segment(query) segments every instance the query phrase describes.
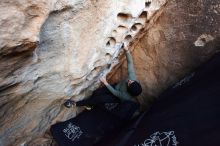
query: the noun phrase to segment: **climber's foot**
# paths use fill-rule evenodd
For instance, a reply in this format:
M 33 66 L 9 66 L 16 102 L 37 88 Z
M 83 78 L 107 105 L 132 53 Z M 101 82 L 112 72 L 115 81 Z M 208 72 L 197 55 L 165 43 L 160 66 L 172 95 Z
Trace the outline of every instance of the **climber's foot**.
M 65 101 L 64 104 L 65 107 L 70 108 L 76 105 L 76 104 L 73 100 L 69 99 Z
M 93 108 L 89 106 L 85 106 L 83 107 L 87 110 L 91 110 Z

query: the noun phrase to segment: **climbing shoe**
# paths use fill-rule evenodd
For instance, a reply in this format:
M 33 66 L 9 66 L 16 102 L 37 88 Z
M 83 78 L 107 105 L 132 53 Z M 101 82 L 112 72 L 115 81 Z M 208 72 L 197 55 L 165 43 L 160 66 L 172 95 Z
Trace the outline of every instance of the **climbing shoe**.
M 70 108 L 76 105 L 76 104 L 73 100 L 69 99 L 65 101 L 64 104 L 65 107 Z
M 82 106 L 87 110 L 91 110 L 92 108 L 93 107 L 87 106 Z

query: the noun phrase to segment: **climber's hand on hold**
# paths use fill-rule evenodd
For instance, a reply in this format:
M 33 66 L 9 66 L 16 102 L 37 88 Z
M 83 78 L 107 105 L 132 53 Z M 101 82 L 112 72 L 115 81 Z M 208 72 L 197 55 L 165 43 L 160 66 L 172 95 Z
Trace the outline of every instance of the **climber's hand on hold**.
M 107 83 L 106 78 L 107 77 L 103 76 L 101 78 L 100 76 L 100 81 L 106 85 L 108 85 L 108 81 Z
M 112 64 L 113 67 L 117 65 L 118 63 L 119 65 L 119 61 L 118 60 L 114 60 L 113 59 Z
M 129 52 L 128 45 L 127 44 L 123 44 L 123 49 L 127 52 Z

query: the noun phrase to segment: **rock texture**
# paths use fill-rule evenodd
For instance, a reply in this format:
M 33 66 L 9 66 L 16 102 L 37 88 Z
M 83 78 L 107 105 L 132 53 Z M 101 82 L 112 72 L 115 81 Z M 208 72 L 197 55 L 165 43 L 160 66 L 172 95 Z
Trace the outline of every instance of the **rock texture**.
M 162 11 L 157 21 L 152 20 L 146 25 L 145 30 L 139 33 L 143 33 L 143 37 L 138 41 L 134 42 L 131 46 L 133 50 L 134 61 L 139 80 L 140 80 L 144 88 L 144 93 L 138 98 L 143 104 L 146 109 L 162 91 L 179 80 L 198 66 L 210 58 L 216 52 L 220 50 L 220 1 L 216 0 L 211 1 L 207 0 L 193 0 L 195 1 L 187 0 L 170 0 L 167 4 L 161 11 Z M 122 63 L 122 67 L 118 68 L 116 67 L 111 75 L 112 81 L 117 81 L 127 75 L 126 68 L 126 63 Z
M 200 64 L 210 58 L 215 52 L 219 50 L 220 34 L 220 4 L 219 0 L 184 0 L 151 0 L 109 0 L 105 1 L 97 0 L 19 0 L 15 1 L 9 0 L 0 0 L 0 7 L 0 118 L 0 146 L 40 146 L 55 145 L 50 136 L 48 130 L 51 124 L 73 117 L 83 109 L 67 109 L 62 106 L 64 100 L 71 97 L 75 100 L 80 100 L 87 96 L 96 88 L 100 85 L 98 79 L 100 75 L 109 73 L 112 70 L 109 76 L 112 83 L 126 77 L 126 63 L 124 62 L 124 56 L 120 49 L 123 43 L 130 46 L 133 51 L 133 56 L 137 74 L 144 88 L 144 93 L 138 98 L 146 107 L 164 90 Z
M 112 0 L 106 1 L 90 0 L 37 0 L 33 1 L 27 0 L 19 0 L 15 1 L 9 0 L 1 0 L 0 3 L 0 106 L 0 146 L 16 145 L 20 146 L 39 145 L 51 145 L 51 139 L 47 134 L 50 125 L 58 121 L 65 120 L 76 115 L 82 109 L 65 109 L 62 105 L 64 100 L 71 97 L 76 100 L 79 100 L 90 94 L 90 92 L 99 86 L 98 78 L 102 74 L 107 74 L 113 67 L 112 63 L 117 61 L 122 43 L 128 44 L 136 40 L 140 37 L 139 32 L 144 30 L 147 22 L 155 17 L 154 16 L 166 2 L 166 0 L 160 0 L 148 1 L 142 0 L 136 1 L 124 0 L 118 1 Z

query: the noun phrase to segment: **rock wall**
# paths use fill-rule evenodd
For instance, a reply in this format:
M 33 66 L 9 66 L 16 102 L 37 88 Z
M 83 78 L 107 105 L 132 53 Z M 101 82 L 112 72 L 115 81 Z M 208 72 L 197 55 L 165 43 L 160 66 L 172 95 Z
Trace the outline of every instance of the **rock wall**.
M 137 1 L 123 0 L 118 1 L 114 0 L 103 1 L 93 0 L 37 0 L 33 1 L 29 0 L 19 0 L 15 1 L 9 0 L 1 0 L 0 3 L 0 104 L 0 146 L 19 145 L 19 146 L 40 145 L 51 145 L 51 138 L 44 134 L 52 124 L 58 121 L 65 120 L 76 115 L 82 109 L 67 109 L 62 106 L 64 100 L 71 97 L 75 100 L 79 100 L 90 94 L 92 90 L 98 87 L 99 83 L 98 79 L 101 74 L 107 74 L 118 60 L 121 50 L 122 43 L 128 44 L 140 38 L 139 32 L 144 30 L 148 21 L 154 18 L 155 14 L 159 12 L 161 7 L 166 3 L 166 0 L 159 0 L 149 1 L 141 0 Z
M 126 64 L 123 53 L 121 49 L 122 43 L 128 45 L 133 52 L 133 56 L 137 75 L 143 86 L 144 92 L 139 98 L 144 107 L 148 107 L 151 103 L 161 92 L 202 63 L 211 57 L 215 52 L 219 50 L 220 34 L 220 2 L 217 0 L 184 0 L 151 0 L 153 1 L 145 0 L 134 1 L 128 0 L 110 0 L 106 1 L 94 0 L 37 0 L 33 1 L 27 0 L 0 0 L 0 58 L 0 146 L 20 146 L 53 145 L 52 140 L 48 132 L 50 125 L 56 122 L 65 120 L 78 114 L 82 109 L 67 109 L 62 105 L 65 99 L 71 98 L 75 100 L 80 100 L 87 96 L 96 88 L 100 85 L 99 80 L 100 75 L 110 73 L 109 78 L 112 83 L 126 77 Z
M 140 32 L 144 35 L 139 41 L 135 41 L 131 46 L 133 50 L 134 61 L 137 75 L 144 88 L 144 93 L 138 98 L 145 108 L 149 108 L 150 105 L 158 95 L 168 87 L 176 82 L 208 59 L 220 49 L 220 0 L 214 0 L 210 1 L 208 0 L 170 0 L 163 9 L 157 20 L 152 19 L 146 26 L 144 31 Z M 121 64 L 120 68 L 116 67 L 110 76 L 111 80 L 115 82 L 127 75 L 126 62 Z

